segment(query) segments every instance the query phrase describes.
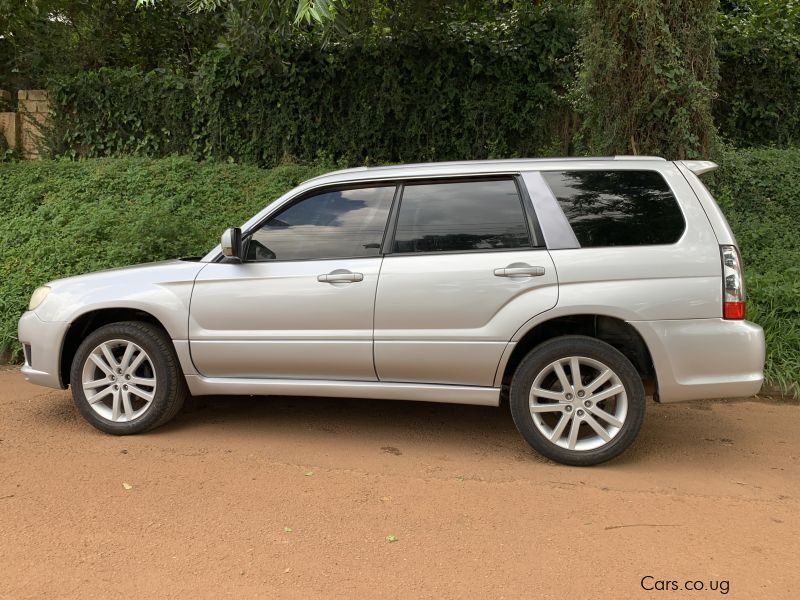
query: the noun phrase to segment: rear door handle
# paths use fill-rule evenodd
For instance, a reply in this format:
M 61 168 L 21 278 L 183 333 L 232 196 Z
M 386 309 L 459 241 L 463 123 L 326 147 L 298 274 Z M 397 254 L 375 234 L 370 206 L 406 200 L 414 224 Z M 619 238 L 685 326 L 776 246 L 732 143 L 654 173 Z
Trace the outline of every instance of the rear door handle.
M 341 271 L 337 270 L 327 274 L 322 274 L 317 276 L 317 280 L 320 282 L 331 283 L 339 283 L 358 282 L 363 281 L 364 277 L 362 273 L 357 273 L 346 271 Z
M 494 275 L 500 277 L 532 277 L 543 276 L 545 273 L 545 268 L 540 266 L 519 266 L 517 267 L 511 267 L 499 268 L 494 270 Z

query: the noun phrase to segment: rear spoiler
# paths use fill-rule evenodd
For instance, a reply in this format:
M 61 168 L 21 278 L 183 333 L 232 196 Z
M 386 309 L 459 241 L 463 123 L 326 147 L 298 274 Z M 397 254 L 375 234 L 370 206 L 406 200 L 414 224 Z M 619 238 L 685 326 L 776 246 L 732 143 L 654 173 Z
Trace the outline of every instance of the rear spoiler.
M 682 165 L 683 165 L 695 174 L 699 176 L 712 171 L 718 168 L 717 164 L 711 161 L 689 160 L 680 161 Z

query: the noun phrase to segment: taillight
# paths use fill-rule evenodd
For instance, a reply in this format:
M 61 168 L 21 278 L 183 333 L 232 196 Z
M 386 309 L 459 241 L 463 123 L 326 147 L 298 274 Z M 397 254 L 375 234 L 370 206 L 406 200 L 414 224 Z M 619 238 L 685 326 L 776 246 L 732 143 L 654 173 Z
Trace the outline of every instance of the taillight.
M 721 245 L 721 250 L 723 278 L 723 318 L 731 320 L 742 320 L 745 316 L 745 290 L 741 258 L 736 247 L 732 245 Z

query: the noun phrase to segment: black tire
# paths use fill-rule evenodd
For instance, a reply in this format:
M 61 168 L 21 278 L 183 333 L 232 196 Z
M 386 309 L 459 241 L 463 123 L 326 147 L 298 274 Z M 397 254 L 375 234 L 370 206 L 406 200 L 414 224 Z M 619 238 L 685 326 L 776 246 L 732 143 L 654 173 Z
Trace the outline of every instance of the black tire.
M 542 455 L 556 462 L 576 466 L 589 466 L 605 462 L 619 455 L 633 442 L 643 423 L 645 411 L 645 395 L 641 377 L 626 356 L 607 343 L 587 336 L 570 335 L 556 338 L 543 343 L 532 350 L 521 362 L 513 375 L 509 399 L 512 416 L 517 428 L 525 440 Z M 531 409 L 530 393 L 536 378 L 557 360 L 574 356 L 582 357 L 601 363 L 609 368 L 622 384 L 627 398 L 626 415 L 621 427 L 617 427 L 614 435 L 600 447 L 591 449 L 570 449 L 557 444 L 550 440 L 535 422 Z M 573 394 L 575 405 L 569 407 L 563 406 L 563 412 L 548 412 L 549 418 L 560 421 L 563 416 L 568 416 L 567 422 L 570 426 L 578 413 L 585 415 L 592 411 L 583 409 L 582 401 Z M 599 400 L 597 408 L 606 406 L 603 402 L 616 402 L 616 395 L 609 400 Z M 587 424 L 579 426 L 578 430 L 594 435 Z M 602 425 L 607 423 L 592 413 L 591 417 Z M 563 390 L 563 386 L 554 383 L 554 390 Z M 549 431 L 556 436 L 557 424 Z M 597 389 L 602 391 L 605 385 L 612 386 L 611 381 Z M 557 375 L 553 372 L 551 379 Z
M 113 435 L 128 435 L 140 433 L 156 428 L 166 423 L 176 416 L 188 395 L 188 389 L 171 340 L 163 330 L 147 322 L 128 321 L 109 324 L 99 328 L 87 336 L 78 348 L 72 362 L 70 376 L 73 399 L 78 410 L 86 420 L 99 430 Z M 141 415 L 129 421 L 118 422 L 102 416 L 88 403 L 82 384 L 84 366 L 93 350 L 103 343 L 112 340 L 120 340 L 132 342 L 141 348 L 149 357 L 157 384 L 150 404 Z

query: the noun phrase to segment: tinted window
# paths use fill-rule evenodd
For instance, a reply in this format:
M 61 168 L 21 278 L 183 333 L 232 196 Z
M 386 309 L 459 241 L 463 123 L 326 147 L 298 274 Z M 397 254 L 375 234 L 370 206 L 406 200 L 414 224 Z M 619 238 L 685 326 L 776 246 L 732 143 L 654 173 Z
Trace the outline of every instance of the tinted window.
M 404 187 L 395 236 L 394 252 L 422 252 L 484 250 L 526 247 L 530 246 L 525 217 L 515 183 L 511 180 L 495 180 L 432 184 L 409 184 Z
M 685 227 L 683 216 L 675 198 L 663 177 L 655 171 L 568 171 L 564 172 L 542 172 L 543 176 L 557 199 L 582 247 L 647 245 L 675 243 L 681 236 Z
M 271 219 L 253 234 L 247 249 L 247 261 L 366 257 L 379 255 L 382 241 L 395 189 L 391 187 L 383 187 L 328 191 L 305 199 L 291 206 Z

